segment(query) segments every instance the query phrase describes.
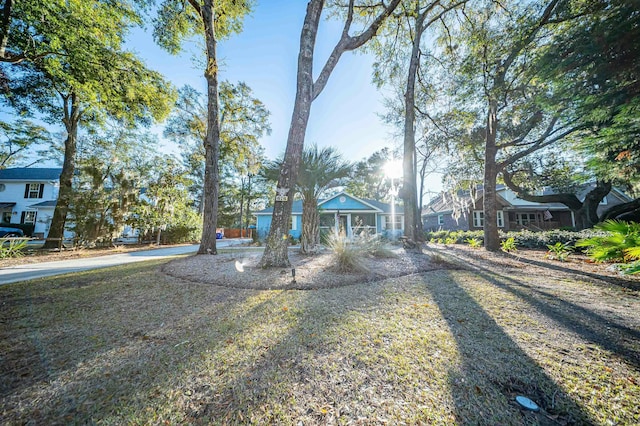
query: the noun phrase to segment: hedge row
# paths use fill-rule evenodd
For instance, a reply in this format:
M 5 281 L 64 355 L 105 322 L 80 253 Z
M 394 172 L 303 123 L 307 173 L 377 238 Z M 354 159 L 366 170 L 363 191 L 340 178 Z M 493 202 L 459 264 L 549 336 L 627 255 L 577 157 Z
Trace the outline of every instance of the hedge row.
M 560 230 L 538 231 L 528 231 L 528 230 L 504 232 L 500 231 L 500 238 L 504 240 L 513 236 L 517 248 L 532 248 L 547 249 L 547 245 L 552 245 L 558 242 L 565 244 L 575 245 L 578 240 L 591 237 L 607 235 L 607 232 L 590 229 L 579 231 Z M 475 239 L 483 242 L 484 238 L 483 231 L 443 231 L 425 232 L 425 241 L 450 244 L 465 244 L 468 239 Z

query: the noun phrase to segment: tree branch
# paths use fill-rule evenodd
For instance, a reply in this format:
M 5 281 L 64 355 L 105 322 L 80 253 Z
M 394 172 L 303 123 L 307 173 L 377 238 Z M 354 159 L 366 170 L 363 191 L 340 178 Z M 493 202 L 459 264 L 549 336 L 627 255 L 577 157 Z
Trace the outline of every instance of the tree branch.
M 316 99 L 325 87 L 332 72 L 344 52 L 356 49 L 364 44 L 376 35 L 377 31 L 384 21 L 393 11 L 399 4 L 401 0 L 393 0 L 371 24 L 364 32 L 357 36 L 352 37 L 347 34 L 350 27 L 353 14 L 353 6 L 354 0 L 350 0 L 348 16 L 343 30 L 343 34 L 331 53 L 317 79 L 313 85 L 312 100 Z
M 537 196 L 529 194 L 527 190 L 519 186 L 513 181 L 512 176 L 507 170 L 503 170 L 502 173 L 504 182 L 507 187 L 516 193 L 518 197 L 526 201 L 542 203 L 548 203 L 557 202 L 565 205 L 575 211 L 580 209 L 584 204 L 574 195 L 576 194 L 566 193 L 552 194 Z

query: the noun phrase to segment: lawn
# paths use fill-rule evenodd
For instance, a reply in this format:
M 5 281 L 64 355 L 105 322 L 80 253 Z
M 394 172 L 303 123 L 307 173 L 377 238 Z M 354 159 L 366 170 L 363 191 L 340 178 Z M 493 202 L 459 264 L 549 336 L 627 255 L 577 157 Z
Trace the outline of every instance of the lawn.
M 0 287 L 0 423 L 5 424 L 304 424 L 637 424 L 640 420 L 640 329 L 638 319 L 640 300 L 638 291 L 620 286 L 595 284 L 567 274 L 540 282 L 540 277 L 495 265 L 452 264 L 443 252 L 440 269 L 377 281 L 329 289 L 260 291 L 194 283 L 164 275 L 160 266 L 167 261 L 154 261 Z M 514 401 L 515 395 L 525 395 L 543 407 L 539 414 L 521 410 Z

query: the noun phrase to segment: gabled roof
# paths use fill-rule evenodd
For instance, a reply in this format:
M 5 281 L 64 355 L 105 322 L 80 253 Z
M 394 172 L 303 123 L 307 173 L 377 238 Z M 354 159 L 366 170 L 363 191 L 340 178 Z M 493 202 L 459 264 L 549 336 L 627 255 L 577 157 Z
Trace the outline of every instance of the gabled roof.
M 55 207 L 57 203 L 57 200 L 47 200 L 49 201 L 45 201 L 38 203 L 34 204 L 28 207 Z
M 302 214 L 302 200 L 294 200 L 292 206 L 292 214 Z M 271 206 L 259 211 L 252 213 L 255 215 L 271 215 L 273 212 L 273 206 Z
M 364 200 L 344 192 L 340 192 L 340 193 L 319 202 L 318 206 L 321 210 L 322 208 L 321 206 L 341 197 L 349 198 L 359 203 L 376 211 L 382 212 L 383 210 L 373 205 L 369 202 L 367 202 L 371 200 Z M 329 210 L 335 210 L 334 208 Z
M 362 210 L 365 211 L 373 211 L 380 213 L 391 214 L 391 204 L 380 202 L 375 200 L 359 198 L 344 192 L 342 192 L 326 199 L 319 201 L 318 205 L 322 211 L 322 205 L 340 196 L 348 197 L 370 208 L 370 210 Z M 292 207 L 292 215 L 302 214 L 302 200 L 294 200 Z M 273 207 L 269 207 L 253 213 L 255 215 L 271 215 L 273 212 Z M 396 205 L 396 214 L 403 214 L 403 207 Z M 335 211 L 335 209 L 326 209 L 330 211 Z M 348 211 L 351 209 L 346 209 L 344 210 Z
M 10 180 L 33 181 L 48 181 L 59 180 L 63 168 L 8 168 L 0 170 L 0 180 Z

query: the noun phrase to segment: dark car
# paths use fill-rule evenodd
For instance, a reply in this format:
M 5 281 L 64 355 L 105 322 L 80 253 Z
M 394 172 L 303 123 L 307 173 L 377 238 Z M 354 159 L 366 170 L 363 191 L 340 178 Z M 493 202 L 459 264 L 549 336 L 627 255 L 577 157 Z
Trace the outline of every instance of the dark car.
M 4 227 L 0 227 L 0 238 L 21 237 L 25 236 L 23 230 L 18 228 Z

